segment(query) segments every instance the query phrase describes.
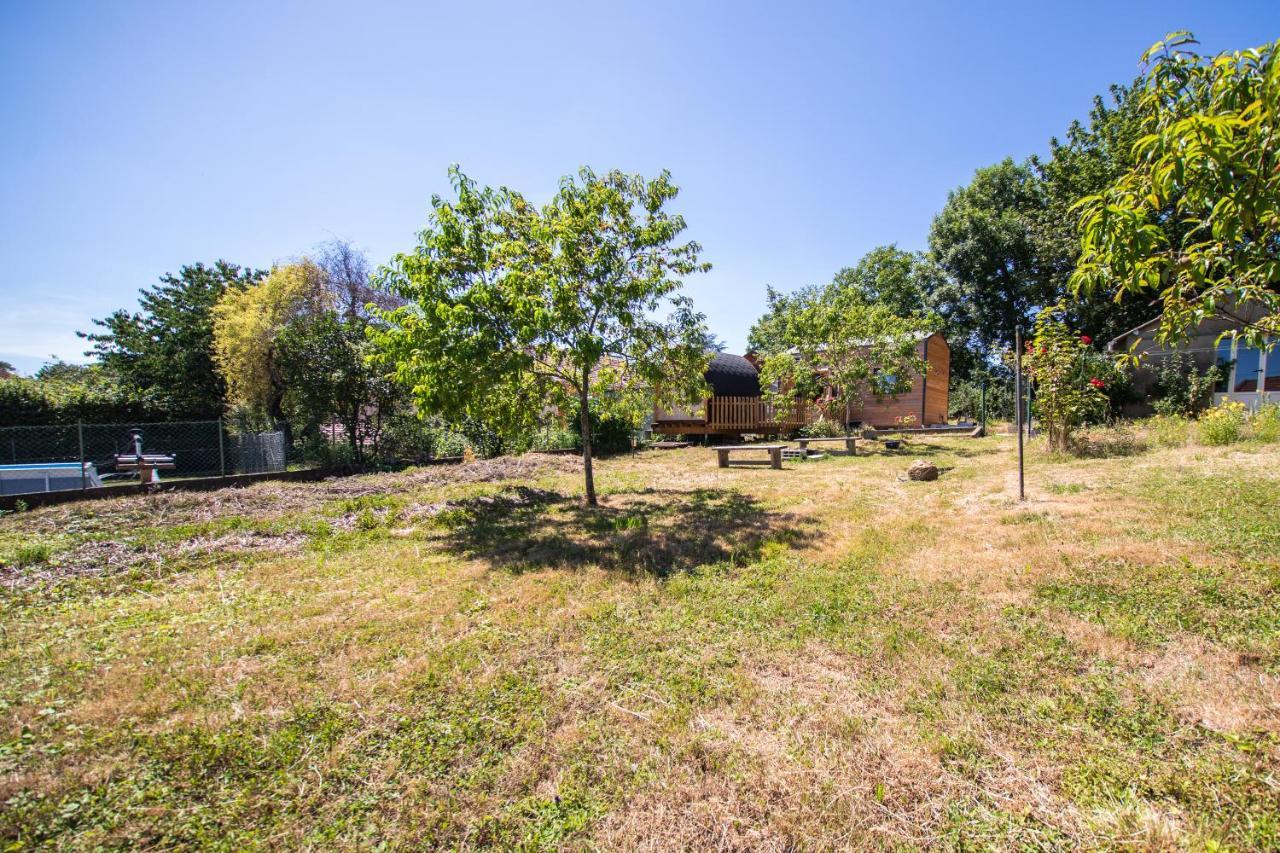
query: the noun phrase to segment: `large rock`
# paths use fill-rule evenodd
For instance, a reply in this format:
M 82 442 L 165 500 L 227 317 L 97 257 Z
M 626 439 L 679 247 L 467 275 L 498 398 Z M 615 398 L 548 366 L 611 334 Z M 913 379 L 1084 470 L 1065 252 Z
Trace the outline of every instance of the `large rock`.
M 910 480 L 921 481 L 932 481 L 937 479 L 939 475 L 939 471 L 936 465 L 924 459 L 919 459 L 912 463 L 912 465 L 908 468 L 907 475 Z

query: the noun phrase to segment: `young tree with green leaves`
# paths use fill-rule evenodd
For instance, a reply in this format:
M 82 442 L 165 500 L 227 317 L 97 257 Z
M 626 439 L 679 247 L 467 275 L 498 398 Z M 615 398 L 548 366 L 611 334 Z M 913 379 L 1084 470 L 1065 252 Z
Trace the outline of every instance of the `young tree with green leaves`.
M 776 406 L 790 408 L 822 398 L 830 405 L 843 406 L 847 415 L 867 394 L 880 399 L 908 391 L 915 377 L 924 373 L 928 366 L 917 350 L 921 336 L 930 332 L 931 321 L 922 317 L 902 317 L 893 313 L 885 304 L 864 302 L 860 291 L 839 280 L 823 288 L 808 288 L 781 301 L 773 301 L 769 318 L 770 348 L 764 352 L 760 378 L 765 397 Z
M 172 418 L 212 418 L 220 416 L 226 405 L 226 385 L 214 367 L 213 308 L 226 291 L 240 291 L 262 280 L 266 271 L 244 268 L 220 260 L 210 267 L 200 263 L 182 267 L 177 275 L 165 274 L 158 285 L 140 290 L 140 311 L 118 310 L 105 319 L 93 321 L 104 331 L 80 334 L 93 345 L 87 355 L 96 356 L 105 370 L 118 377 L 121 382 L 149 398 Z
M 422 411 L 457 420 L 474 418 L 509 432 L 528 428 L 547 409 L 569 411 L 575 401 L 581 423 L 586 505 L 597 505 L 593 476 L 590 420 L 591 400 L 607 401 L 606 388 L 623 397 L 640 387 L 670 405 L 692 402 L 703 394 L 707 336 L 702 317 L 681 292 L 683 277 L 709 269 L 696 242 L 677 243 L 686 221 L 665 209 L 679 192 L 666 172 L 652 180 L 615 171 L 600 175 L 586 168 L 562 181 L 554 198 L 540 210 L 511 189 L 481 188 L 455 166 L 449 171 L 457 200 L 433 197 L 431 218 L 415 251 L 397 255 L 381 275 L 381 285 L 408 302 L 401 308 L 380 312 L 388 327 L 374 332 L 381 358 L 413 392 Z M 670 312 L 665 320 L 654 319 L 664 309 Z
M 343 426 L 352 460 L 357 465 L 364 464 L 366 444 L 372 444 L 376 451 L 382 427 L 403 397 L 400 389 L 382 375 L 370 362 L 372 344 L 367 334 L 367 321 L 338 305 L 318 312 L 301 314 L 288 322 L 275 336 L 273 356 L 286 393 L 285 398 L 288 410 L 304 422 L 303 434 L 318 433 L 317 426 L 334 419 Z
M 1106 189 L 1079 200 L 1081 257 L 1070 284 L 1084 296 L 1110 289 L 1122 297 L 1158 296 L 1163 312 L 1157 338 L 1166 344 L 1183 340 L 1202 320 L 1215 315 L 1239 320 L 1242 338 L 1261 347 L 1280 332 L 1280 88 L 1280 40 L 1249 50 L 1206 56 L 1195 51 L 1193 36 L 1175 32 L 1143 54 L 1145 69 L 1136 94 L 1141 133 L 1133 148 L 1134 164 Z

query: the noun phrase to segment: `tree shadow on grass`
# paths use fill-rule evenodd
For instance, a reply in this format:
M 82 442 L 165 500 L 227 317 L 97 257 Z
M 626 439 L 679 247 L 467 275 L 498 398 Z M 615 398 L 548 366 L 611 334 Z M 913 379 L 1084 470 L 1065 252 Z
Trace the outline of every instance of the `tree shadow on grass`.
M 1008 451 L 1004 448 L 987 445 L 977 446 L 956 445 L 944 446 L 929 443 L 917 439 L 909 441 L 896 450 L 885 448 L 883 444 L 859 443 L 858 454 L 867 456 L 900 457 L 907 459 L 917 457 L 947 454 L 960 458 L 973 458 L 992 455 L 999 455 Z
M 451 519 L 442 542 L 447 549 L 468 557 L 486 559 L 494 565 L 515 571 L 592 566 L 629 574 L 666 577 L 707 564 L 731 561 L 743 564 L 758 559 L 766 542 L 779 542 L 792 547 L 803 545 L 816 535 L 816 522 L 793 514 L 767 510 L 752 496 L 726 489 L 647 490 L 607 495 L 599 508 L 587 509 L 570 497 L 555 492 L 521 487 L 496 495 L 465 501 Z

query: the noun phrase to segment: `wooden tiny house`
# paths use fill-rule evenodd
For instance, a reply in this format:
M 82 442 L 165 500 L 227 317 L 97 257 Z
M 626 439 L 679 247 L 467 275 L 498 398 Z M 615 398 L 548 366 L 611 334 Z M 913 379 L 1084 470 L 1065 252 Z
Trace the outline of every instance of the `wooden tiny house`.
M 880 428 L 898 426 L 901 418 L 911 415 L 916 426 L 945 424 L 947 419 L 950 360 L 949 346 L 939 332 L 921 338 L 917 351 L 929 367 L 924 375 L 915 377 L 909 391 L 879 400 L 869 395 L 846 412 L 843 404 L 822 405 L 819 400 L 780 409 L 767 403 L 762 396 L 757 367 L 751 357 L 719 353 L 714 356 L 704 376 L 713 393 L 701 405 L 679 410 L 655 409 L 653 431 L 666 435 L 730 435 L 746 433 L 779 434 L 793 431 L 824 416 L 834 422 Z

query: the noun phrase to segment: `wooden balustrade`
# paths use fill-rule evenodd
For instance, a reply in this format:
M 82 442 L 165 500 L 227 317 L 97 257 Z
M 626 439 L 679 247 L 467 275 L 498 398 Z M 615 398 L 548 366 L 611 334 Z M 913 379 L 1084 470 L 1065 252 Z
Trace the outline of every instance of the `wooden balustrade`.
M 817 408 L 801 403 L 779 407 L 768 403 L 760 397 L 719 396 L 710 398 L 707 402 L 706 424 L 709 429 L 752 431 L 773 431 L 800 427 L 817 417 Z

